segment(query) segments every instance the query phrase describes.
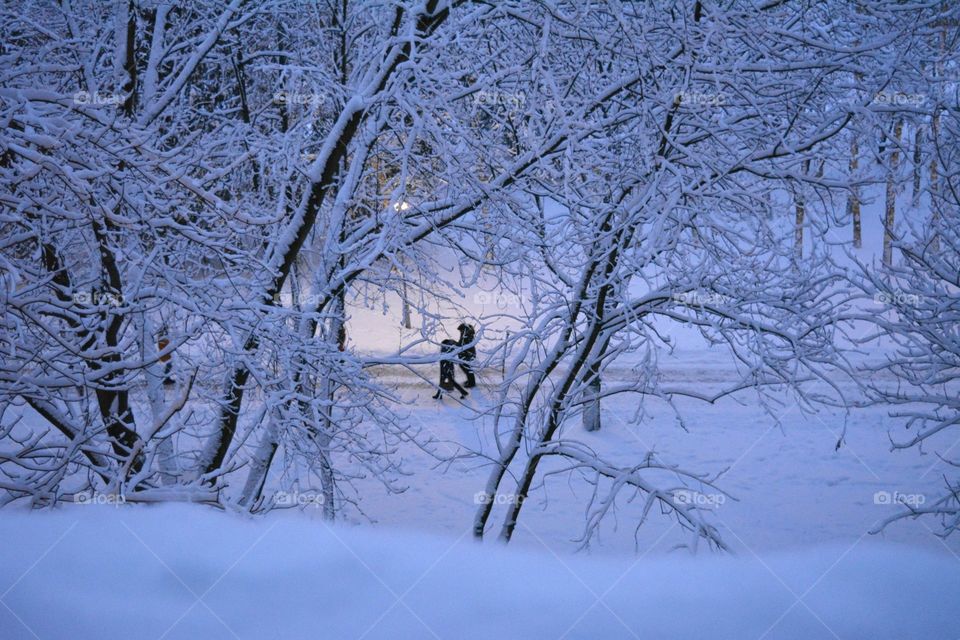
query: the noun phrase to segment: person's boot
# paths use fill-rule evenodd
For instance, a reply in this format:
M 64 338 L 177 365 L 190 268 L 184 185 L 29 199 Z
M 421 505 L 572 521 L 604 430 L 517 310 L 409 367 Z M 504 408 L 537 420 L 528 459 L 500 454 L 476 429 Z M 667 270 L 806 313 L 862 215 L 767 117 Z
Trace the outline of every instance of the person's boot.
M 440 399 L 442 398 L 442 394 L 441 390 L 438 389 L 436 393 L 431 397 L 434 399 Z

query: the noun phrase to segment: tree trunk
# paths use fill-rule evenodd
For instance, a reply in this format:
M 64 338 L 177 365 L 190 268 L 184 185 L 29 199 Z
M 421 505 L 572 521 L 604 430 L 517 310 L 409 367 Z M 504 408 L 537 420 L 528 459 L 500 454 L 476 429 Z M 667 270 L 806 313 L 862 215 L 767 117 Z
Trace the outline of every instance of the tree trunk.
M 336 483 L 330 448 L 334 426 L 332 415 L 333 408 L 332 403 L 335 396 L 337 385 L 329 376 L 324 376 L 322 390 L 323 395 L 328 401 L 326 413 L 323 414 L 316 440 L 319 450 L 320 471 L 323 497 L 323 518 L 332 522 L 335 518 L 335 507 Z
M 902 128 L 902 120 L 897 120 L 894 126 L 892 140 L 890 140 L 890 148 L 889 161 L 887 169 L 886 194 L 886 209 L 884 227 L 883 254 L 883 263 L 888 266 L 892 265 L 894 232 L 896 205 L 896 188 L 897 172 L 899 161 L 899 145 Z
M 115 80 L 114 91 L 125 96 L 121 105 L 122 112 L 129 117 L 133 117 L 136 109 L 136 36 L 137 8 L 132 0 L 120 0 L 116 6 L 116 10 L 114 30 L 115 40 L 114 66 Z
M 931 229 L 932 238 L 930 244 L 932 251 L 939 251 L 939 236 L 941 197 L 939 181 L 939 168 L 938 164 L 940 120 L 939 111 L 935 110 L 932 118 L 931 133 L 931 158 L 929 172 L 930 191 Z
M 541 447 L 552 440 L 563 421 L 564 403 L 579 374 L 588 363 L 591 353 L 596 352 L 598 356 L 595 361 L 599 363 L 600 355 L 604 353 L 611 336 L 603 336 L 602 319 L 614 292 L 614 286 L 609 282 L 619 261 L 627 230 L 621 228 L 611 238 L 609 251 L 599 253 L 596 265 L 603 263 L 603 271 L 598 274 L 602 283 L 592 303 L 593 319 L 582 341 L 579 354 L 574 357 L 571 368 L 559 382 L 553 394 L 546 423 L 537 440 L 536 446 Z M 507 508 L 499 536 L 500 541 L 509 542 L 515 530 L 523 503 L 527 498 L 542 457 L 541 453 L 533 453 L 527 461 L 523 470 L 518 476 L 516 493 Z M 611 215 L 599 227 L 601 235 L 611 232 Z
M 123 105 L 125 114 L 129 117 L 133 118 L 137 107 L 137 78 L 136 55 L 136 39 L 137 9 L 134 2 L 130 0 L 128 8 L 128 14 L 126 46 L 124 66 L 126 81 L 123 87 L 126 97 Z
M 405 329 L 412 329 L 411 306 L 408 299 L 406 275 L 401 272 L 402 292 L 402 327 Z
M 803 191 L 805 185 L 802 181 L 797 187 L 794 193 L 795 207 L 795 228 L 794 249 L 795 259 L 799 261 L 803 256 L 803 231 L 805 215 L 805 203 Z M 803 161 L 802 170 L 804 177 L 809 173 L 810 159 Z
M 850 187 L 847 202 L 847 212 L 852 221 L 853 242 L 854 248 L 862 248 L 861 217 L 861 208 L 859 187 L 853 183 Z M 858 144 L 855 135 L 851 135 L 850 156 L 848 168 L 848 175 L 852 180 L 856 180 L 856 173 L 858 169 L 859 161 L 858 155 L 859 153 Z
M 913 208 L 917 208 L 920 202 L 921 188 L 922 158 L 923 127 L 918 125 L 915 133 L 913 155 L 913 174 L 912 197 L 912 204 Z
M 598 371 L 591 367 L 590 373 L 590 377 L 586 384 L 590 396 L 584 407 L 583 414 L 583 425 L 586 431 L 593 432 L 601 430 L 601 402 L 600 397 L 602 390 L 601 378 Z
M 158 333 L 147 313 L 142 313 L 141 318 L 141 336 L 140 340 L 142 356 L 145 362 L 152 362 L 145 368 L 145 377 L 147 385 L 147 394 L 151 410 L 151 416 L 155 424 L 165 412 L 163 384 L 166 377 L 165 364 L 158 359 L 158 349 L 162 347 L 155 339 Z M 161 484 L 166 486 L 176 484 L 181 473 L 172 436 L 168 436 L 160 441 L 157 445 L 157 453 Z
M 259 507 L 269 470 L 278 448 L 277 429 L 274 419 L 270 418 L 269 423 L 261 441 L 253 455 L 250 464 L 250 470 L 239 503 L 243 507 L 252 511 Z

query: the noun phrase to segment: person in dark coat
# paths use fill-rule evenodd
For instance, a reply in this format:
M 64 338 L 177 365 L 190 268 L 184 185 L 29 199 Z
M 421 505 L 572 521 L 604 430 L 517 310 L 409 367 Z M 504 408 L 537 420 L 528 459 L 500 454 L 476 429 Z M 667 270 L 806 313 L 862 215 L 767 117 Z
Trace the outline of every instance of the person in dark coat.
M 439 387 L 433 399 L 442 399 L 442 391 L 451 391 L 456 390 L 460 392 L 460 399 L 466 398 L 468 392 L 455 381 L 455 364 L 453 359 L 447 357 L 440 360 L 440 366 Z M 459 344 L 455 340 L 446 339 L 441 342 L 441 354 L 451 354 L 455 352 Z
M 472 364 L 476 358 L 476 350 L 473 344 L 475 337 L 475 330 L 474 326 L 466 323 L 462 323 L 457 327 L 460 333 L 459 346 L 471 345 L 466 348 L 461 349 L 459 363 L 460 367 L 466 375 L 467 379 L 464 385 L 467 388 L 472 388 L 476 386 L 475 376 L 473 371 Z

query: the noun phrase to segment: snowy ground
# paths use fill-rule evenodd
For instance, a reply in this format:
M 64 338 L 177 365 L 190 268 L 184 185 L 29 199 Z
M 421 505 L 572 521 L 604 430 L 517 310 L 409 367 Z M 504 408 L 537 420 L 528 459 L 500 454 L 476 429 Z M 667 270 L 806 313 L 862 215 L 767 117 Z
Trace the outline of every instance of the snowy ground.
M 691 400 L 678 402 L 688 430 L 684 432 L 665 403 L 647 400 L 650 414 L 639 427 L 628 423 L 635 410 L 635 402 L 613 398 L 604 401 L 604 430 L 593 435 L 574 427 L 573 436 L 610 458 L 624 463 L 641 461 L 644 451 L 655 450 L 663 459 L 700 472 L 718 473 L 727 469 L 717 484 L 731 496 L 715 496 L 711 491 L 696 499 L 713 510 L 712 519 L 732 548 L 741 555 L 802 548 L 812 545 L 836 545 L 840 548 L 885 541 L 914 546 L 960 563 L 960 539 L 941 540 L 929 529 L 937 524 L 929 519 L 895 522 L 880 536 L 866 533 L 898 508 L 885 500 L 897 494 L 922 501 L 942 493 L 945 464 L 935 455 L 914 450 L 890 452 L 888 431 L 897 432 L 900 423 L 887 416 L 887 408 L 843 410 L 822 408 L 815 414 L 805 413 L 787 396 L 772 417 L 756 406 L 755 396 L 747 394 L 711 405 Z M 479 459 L 454 462 L 441 479 L 426 470 L 437 461 L 412 448 L 404 453 L 411 473 L 405 494 L 375 497 L 379 487 L 371 483 L 365 490 L 364 508 L 384 527 L 443 532 L 455 537 L 468 530 L 476 507 L 475 494 L 483 489 L 489 466 Z M 433 449 L 441 456 L 469 450 L 493 453 L 492 420 L 472 412 L 487 400 L 482 388 L 463 404 L 447 396 L 442 403 L 430 400 L 431 388 L 413 383 L 412 377 L 391 379 L 399 393 L 413 402 L 409 419 L 440 442 Z M 589 488 L 563 474 L 549 479 L 525 504 L 514 544 L 565 553 L 576 550 Z M 611 518 L 590 553 L 668 553 L 677 544 L 689 542 L 689 536 L 657 511 L 638 532 L 633 531 L 643 505 L 622 501 L 616 519 Z M 669 382 L 688 382 L 704 390 L 733 377 L 725 356 L 709 351 L 676 353 L 663 368 Z M 846 438 L 839 451 L 835 447 L 846 423 Z M 945 437 L 940 452 L 953 445 Z M 499 528 L 498 511 L 494 511 L 493 524 Z
M 200 507 L 166 505 L 158 507 L 71 506 L 54 514 L 5 511 L 0 517 L 0 586 L 0 635 L 6 640 L 90 638 L 198 639 L 324 638 L 379 639 L 415 638 L 470 639 L 506 638 L 785 639 L 811 640 L 836 638 L 953 640 L 957 637 L 960 568 L 954 559 L 916 549 L 869 541 L 852 550 L 840 545 L 821 545 L 801 551 L 738 557 L 641 556 L 604 559 L 555 555 L 545 551 L 480 549 L 466 537 L 397 534 L 311 522 L 293 513 L 253 521 Z
M 576 434 L 605 454 L 625 461 L 650 448 L 690 468 L 714 472 L 729 468 L 719 484 L 733 496 L 714 506 L 713 520 L 735 552 L 732 556 L 670 549 L 690 539 L 671 520 L 656 514 L 633 536 L 640 506 L 625 501 L 587 552 L 575 555 L 587 489 L 563 476 L 554 477 L 529 500 L 510 549 L 473 541 L 468 530 L 487 471 L 480 460 L 460 460 L 438 475 L 432 458 L 412 447 L 405 451 L 408 490 L 400 495 L 384 496 L 375 483 L 363 486 L 363 509 L 378 522 L 373 528 L 358 517 L 329 528 L 313 506 L 252 519 L 198 506 L 64 506 L 51 513 L 8 509 L 0 513 L 0 636 L 3 640 L 79 638 L 348 638 L 637 638 L 796 639 L 841 638 L 957 640 L 960 617 L 960 545 L 934 537 L 924 520 L 894 523 L 882 537 L 865 532 L 895 508 L 875 501 L 876 492 L 930 496 L 941 487 L 939 458 L 912 451 L 889 453 L 886 430 L 896 426 L 883 409 L 852 411 L 844 447 L 833 450 L 845 417 L 839 410 L 806 415 L 785 399 L 777 424 L 746 397 L 712 405 L 681 403 L 689 433 L 676 426 L 667 407 L 650 404 L 651 415 L 639 428 L 624 421 L 633 409 L 612 399 L 605 406 L 605 429 L 599 434 Z M 438 453 L 491 449 L 490 420 L 474 418 L 470 410 L 487 401 L 482 388 L 463 406 L 448 398 L 442 404 L 428 399 L 433 390 L 410 375 L 383 378 L 411 403 L 410 419 L 434 436 Z M 664 366 L 666 376 L 710 387 L 731 374 L 722 355 L 700 351 L 679 353 Z

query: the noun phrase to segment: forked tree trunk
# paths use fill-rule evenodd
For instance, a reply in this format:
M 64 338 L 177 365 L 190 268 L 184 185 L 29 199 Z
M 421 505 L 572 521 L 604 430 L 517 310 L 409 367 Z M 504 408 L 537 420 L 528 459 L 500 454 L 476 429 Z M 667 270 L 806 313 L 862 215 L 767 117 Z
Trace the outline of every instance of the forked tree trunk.
M 333 521 L 335 517 L 335 501 L 336 490 L 334 469 L 332 459 L 331 445 L 336 423 L 333 416 L 335 396 L 339 385 L 329 373 L 329 369 L 320 373 L 319 392 L 323 402 L 323 412 L 320 414 L 314 440 L 317 446 L 323 497 L 323 515 L 326 520 Z M 334 316 L 330 323 L 326 338 L 331 343 L 335 343 L 339 351 L 345 350 L 345 301 L 342 293 L 334 305 Z
M 244 509 L 255 510 L 259 505 L 270 467 L 278 450 L 277 427 L 274 419 L 270 418 L 262 439 L 250 461 L 250 469 L 239 503 Z

